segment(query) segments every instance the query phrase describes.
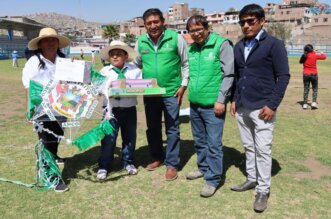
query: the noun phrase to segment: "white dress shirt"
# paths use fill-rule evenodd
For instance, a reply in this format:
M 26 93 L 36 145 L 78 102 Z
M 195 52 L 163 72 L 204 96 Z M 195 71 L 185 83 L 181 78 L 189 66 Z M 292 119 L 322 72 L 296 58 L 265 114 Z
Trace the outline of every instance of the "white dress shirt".
M 47 59 L 41 54 L 40 53 L 40 57 L 45 63 L 45 68 L 43 69 L 39 67 L 40 62 L 37 56 L 35 55 L 30 58 L 26 63 L 23 69 L 22 74 L 22 81 L 25 88 L 29 88 L 30 79 L 31 80 L 33 80 L 39 83 L 43 86 L 45 86 L 50 80 L 54 79 L 55 71 L 55 63 L 54 63 Z

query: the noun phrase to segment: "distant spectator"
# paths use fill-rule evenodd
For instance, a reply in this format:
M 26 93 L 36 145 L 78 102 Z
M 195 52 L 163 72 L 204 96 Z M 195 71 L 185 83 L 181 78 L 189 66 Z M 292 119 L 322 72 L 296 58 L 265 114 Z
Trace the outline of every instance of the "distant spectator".
M 312 86 L 313 91 L 311 108 L 314 109 L 318 109 L 317 99 L 318 91 L 318 79 L 317 64 L 317 60 L 325 60 L 326 56 L 323 52 L 317 53 L 316 52 L 311 44 L 307 44 L 304 48 L 304 53 L 301 57 L 299 62 L 304 65 L 303 66 L 303 82 L 304 86 L 303 103 L 302 108 L 307 110 L 308 106 L 308 96 L 311 82 Z
M 84 52 L 82 48 L 80 51 L 80 56 L 83 61 L 84 59 Z
M 96 51 L 94 50 L 91 51 L 91 55 L 92 61 L 91 59 L 93 65 L 95 63 L 95 59 Z
M 101 58 L 100 59 L 103 66 L 107 66 L 111 64 L 109 62 L 105 62 L 107 61 Z
M 19 56 L 16 50 L 14 50 L 11 55 L 12 57 L 12 67 L 16 68 L 19 67 L 18 64 L 18 58 Z

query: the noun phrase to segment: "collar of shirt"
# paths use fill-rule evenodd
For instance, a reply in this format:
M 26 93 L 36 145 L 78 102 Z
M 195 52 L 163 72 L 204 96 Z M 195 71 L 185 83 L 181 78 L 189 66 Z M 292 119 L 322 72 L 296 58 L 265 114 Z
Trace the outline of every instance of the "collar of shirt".
M 206 38 L 202 43 L 203 44 L 197 44 L 198 48 L 201 49 L 206 43 L 209 39 L 211 34 L 209 33 L 211 32 L 208 32 L 208 36 Z
M 128 68 L 124 66 L 122 69 L 120 69 L 114 66 L 112 69 L 113 70 L 118 74 L 118 79 L 123 79 L 127 78 L 125 77 L 125 73 L 127 69 Z
M 152 41 L 155 49 L 157 49 L 157 48 L 159 44 L 159 43 L 164 36 L 164 34 L 165 28 L 161 34 L 158 39 L 157 44 L 154 44 L 153 40 L 150 38 L 149 34 L 147 34 L 147 37 Z
M 54 63 L 48 59 L 43 56 L 41 52 L 40 55 L 41 60 L 42 60 L 51 65 L 55 65 L 56 63 L 56 59 L 59 57 L 58 54 L 56 55 L 55 62 Z
M 244 42 L 244 53 L 245 61 L 246 61 L 249 54 L 251 50 L 259 40 L 261 36 L 264 31 L 265 30 L 261 29 L 254 39 L 246 39 Z
M 109 71 L 114 70 L 115 72 L 114 68 L 117 68 L 111 64 L 107 66 L 106 66 Z M 129 70 L 130 68 L 130 64 L 129 64 L 126 62 L 123 67 L 122 69 L 126 68 L 126 70 Z
M 246 39 L 244 42 L 245 48 L 247 48 L 251 49 L 256 43 L 257 42 L 259 41 L 261 36 L 264 31 L 264 29 L 261 29 L 254 39 Z

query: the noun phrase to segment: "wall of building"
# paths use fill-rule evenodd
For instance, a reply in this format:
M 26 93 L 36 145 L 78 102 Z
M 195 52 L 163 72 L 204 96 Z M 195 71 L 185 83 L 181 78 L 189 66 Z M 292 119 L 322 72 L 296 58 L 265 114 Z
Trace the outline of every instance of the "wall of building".
M 317 0 L 283 0 L 283 5 L 287 5 L 298 4 L 307 4 L 314 5 L 319 1 Z

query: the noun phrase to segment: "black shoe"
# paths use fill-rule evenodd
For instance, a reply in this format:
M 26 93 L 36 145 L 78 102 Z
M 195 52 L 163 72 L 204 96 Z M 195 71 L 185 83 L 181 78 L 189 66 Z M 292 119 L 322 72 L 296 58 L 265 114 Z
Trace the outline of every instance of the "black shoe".
M 267 207 L 267 202 L 269 197 L 269 193 L 265 194 L 266 193 L 257 193 L 256 196 L 254 204 L 254 211 L 260 213 L 264 211 Z
M 252 181 L 247 180 L 247 181 L 242 184 L 235 186 L 231 187 L 231 190 L 239 192 L 248 191 L 246 190 L 254 189 L 256 187 L 257 183 Z
M 69 190 L 68 186 L 62 181 L 61 180 L 57 186 L 56 186 L 54 190 L 55 192 L 59 192 L 60 193 L 65 192 Z

